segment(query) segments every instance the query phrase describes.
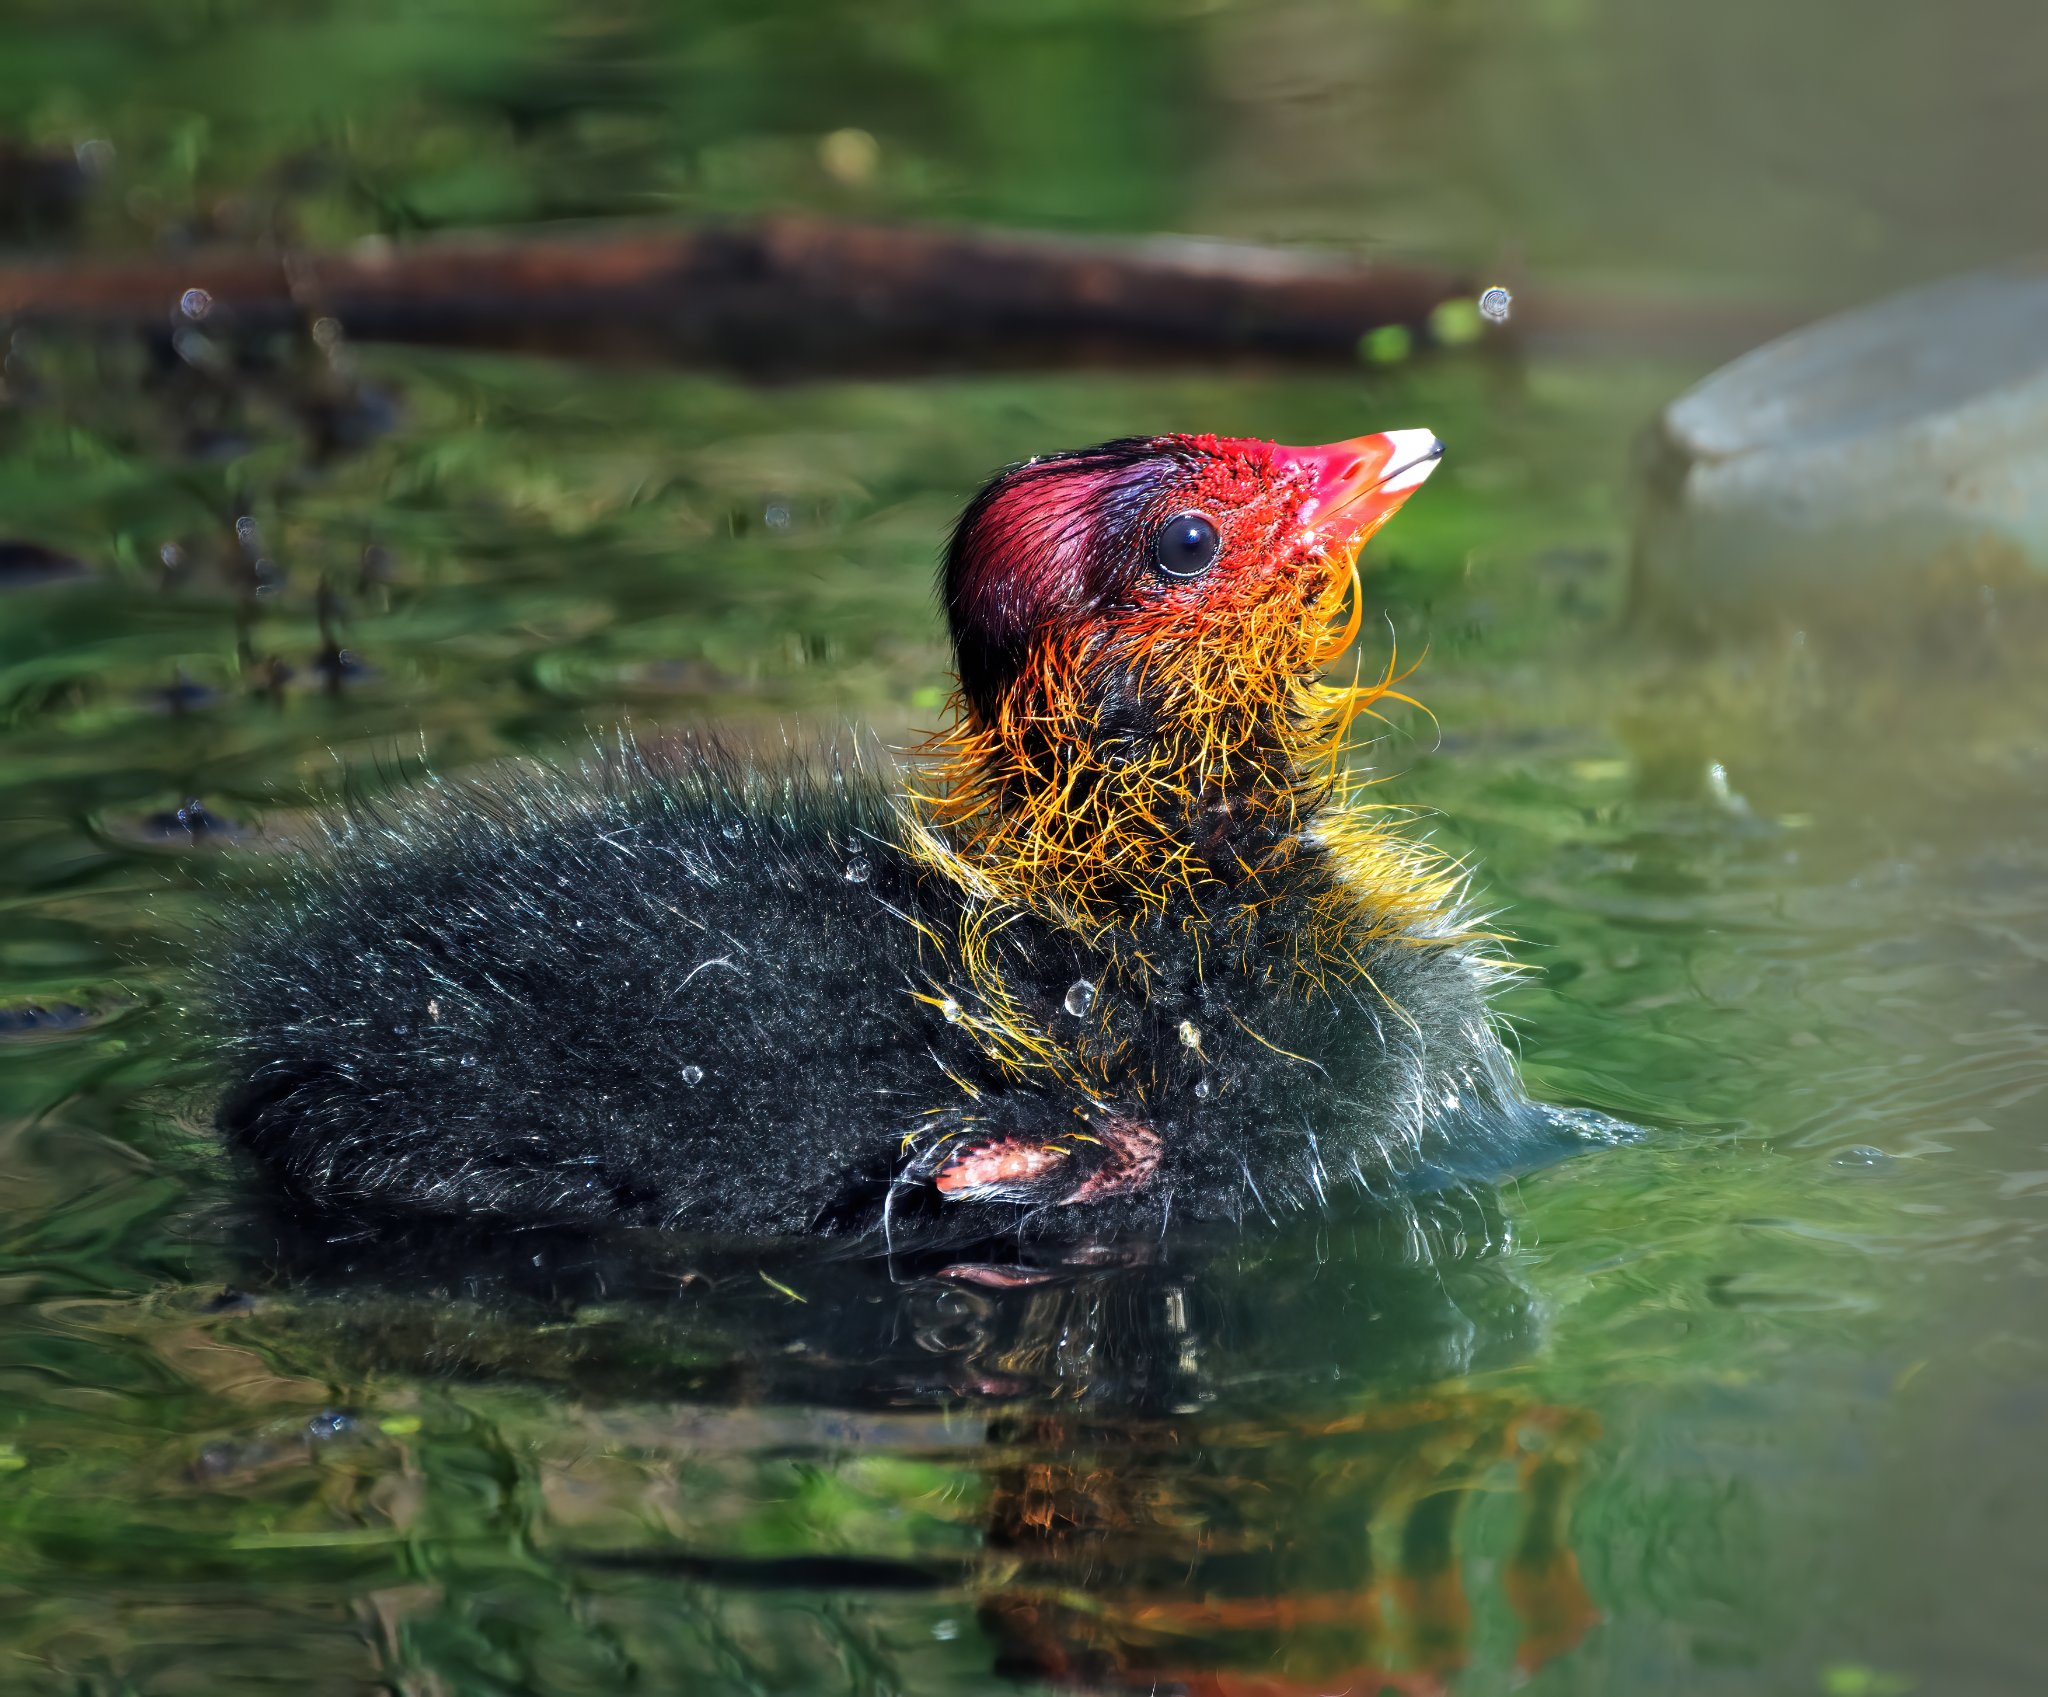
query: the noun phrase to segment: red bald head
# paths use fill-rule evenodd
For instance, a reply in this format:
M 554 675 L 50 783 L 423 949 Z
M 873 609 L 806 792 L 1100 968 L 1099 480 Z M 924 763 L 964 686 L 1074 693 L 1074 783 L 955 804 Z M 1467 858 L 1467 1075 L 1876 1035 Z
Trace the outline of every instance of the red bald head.
M 1222 617 L 1284 587 L 1325 582 L 1432 471 L 1442 445 L 1427 431 L 1396 431 L 1314 448 L 1290 448 L 1259 440 L 1188 436 L 1129 439 L 1028 461 L 1001 474 L 970 503 L 954 533 L 944 566 L 943 591 L 963 691 L 976 714 L 987 721 L 1036 644 L 1085 642 L 1091 637 L 1208 609 Z

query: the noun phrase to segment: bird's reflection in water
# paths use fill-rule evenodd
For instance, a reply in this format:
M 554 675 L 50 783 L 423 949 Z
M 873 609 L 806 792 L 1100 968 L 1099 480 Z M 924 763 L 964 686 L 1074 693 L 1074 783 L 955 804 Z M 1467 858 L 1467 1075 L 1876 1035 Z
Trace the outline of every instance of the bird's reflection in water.
M 1502 1574 L 1506 1600 L 1521 1622 L 1518 1662 L 1525 1672 L 1573 1647 L 1596 1616 L 1566 1541 L 1565 1519 L 1587 1429 L 1584 1417 L 1496 1396 L 1446 1395 L 1393 1403 L 1346 1417 L 1208 1424 L 1182 1420 L 1147 1426 L 1040 1415 L 993 1423 L 990 1438 L 1010 1454 L 996 1467 L 987 1541 L 1018 1564 L 981 1601 L 981 1617 L 1001 1651 L 1004 1670 L 1083 1690 L 1299 1694 L 1441 1689 L 1468 1658 L 1472 1622 L 1457 1531 L 1465 1503 L 1509 1468 L 1523 1496 L 1521 1534 Z M 1375 1546 L 1382 1528 L 1393 1550 L 1384 1575 Z
M 561 1559 L 582 1569 L 669 1576 L 716 1591 L 939 1592 L 973 1604 L 1003 1674 L 1072 1691 L 1250 1694 L 1443 1690 L 1472 1655 L 1474 1598 L 1489 1590 L 1516 1622 L 1514 1660 L 1525 1672 L 1569 1652 L 1597 1618 L 1568 1541 L 1570 1502 L 1594 1428 L 1590 1415 L 1473 1383 L 1529 1354 L 1541 1328 L 1496 1197 L 1464 1188 L 1398 1209 L 1327 1217 L 1299 1232 L 1127 1247 L 1087 1243 L 1006 1255 L 764 1260 L 757 1249 L 641 1243 L 604 1249 L 521 1238 L 514 1267 L 444 1285 L 428 1301 L 349 1296 L 294 1305 L 299 1321 L 338 1327 L 378 1371 L 553 1383 L 615 1441 L 622 1407 L 667 1412 L 632 1420 L 633 1444 L 693 1460 L 718 1446 L 803 1447 L 805 1431 L 828 1454 L 938 1447 L 982 1481 L 972 1554 L 920 1560 L 839 1547 L 769 1558 L 719 1548 L 712 1517 L 678 1505 L 683 1535 L 561 1539 Z M 399 1267 L 386 1243 L 337 1246 L 356 1274 Z M 576 1313 L 576 1325 L 533 1325 L 534 1303 Z M 1478 1549 L 1467 1511 L 1489 1503 Z

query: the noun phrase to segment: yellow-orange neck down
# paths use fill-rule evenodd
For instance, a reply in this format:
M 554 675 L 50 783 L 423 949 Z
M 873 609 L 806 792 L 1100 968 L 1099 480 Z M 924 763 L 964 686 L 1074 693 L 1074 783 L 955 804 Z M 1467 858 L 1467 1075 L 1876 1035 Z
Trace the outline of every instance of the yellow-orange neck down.
M 1280 893 L 1309 895 L 1311 916 L 1297 953 L 1314 972 L 1373 937 L 1406 934 L 1434 942 L 1454 939 L 1457 870 L 1394 830 L 1385 810 L 1353 802 L 1344 755 L 1352 722 L 1384 701 L 1403 701 L 1392 666 L 1373 683 L 1334 686 L 1321 681 L 1324 668 L 1351 645 L 1361 623 L 1355 565 L 1271 586 L 1251 606 L 1189 609 L 1135 637 L 1105 632 L 1040 643 L 992 717 L 967 712 L 927 745 L 925 777 L 912 794 L 916 844 L 929 862 L 984 900 L 1027 908 L 1101 937 L 1171 909 L 1190 927 L 1250 912 Z

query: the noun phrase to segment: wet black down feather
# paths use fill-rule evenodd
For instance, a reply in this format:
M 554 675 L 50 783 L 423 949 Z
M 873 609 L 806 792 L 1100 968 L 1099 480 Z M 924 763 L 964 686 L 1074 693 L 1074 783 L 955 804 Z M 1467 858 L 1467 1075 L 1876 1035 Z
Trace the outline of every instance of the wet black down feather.
M 884 786 L 866 771 L 762 771 L 701 751 L 659 764 L 617 754 L 580 772 L 432 783 L 389 809 L 359 809 L 288 872 L 284 890 L 240 914 L 210 973 L 206 1025 L 220 1034 L 230 1083 L 218 1115 L 226 1139 L 293 1205 L 359 1219 L 496 1219 L 525 1225 L 674 1227 L 749 1235 L 872 1230 L 968 1237 L 1162 1227 L 1171 1217 L 1244 1218 L 1311 1205 L 1336 1185 L 1391 1189 L 1443 1170 L 1497 1170 L 1597 1134 L 1602 1121 L 1525 1101 L 1484 1005 L 1489 966 L 1466 948 L 1382 943 L 1368 957 L 1372 986 L 1307 997 L 1278 976 L 1202 955 L 1172 909 L 1135 939 L 1158 968 L 1146 1003 L 1117 1012 L 1153 1080 L 1144 1097 L 1091 1097 L 1002 1075 L 948 1011 L 926 934 L 950 935 L 962 896 L 899 847 L 899 818 Z M 1164 1146 L 1158 1180 L 1137 1196 L 1066 1206 L 942 1200 L 918 1161 L 948 1129 L 1047 1138 L 1105 1110 L 1145 1121 Z M 1082 935 L 1020 913 L 998 937 L 1023 1017 L 1058 1041 L 1078 1029 L 1069 991 L 1107 975 Z M 1286 900 L 1261 913 L 1259 937 L 1276 944 L 1298 917 Z

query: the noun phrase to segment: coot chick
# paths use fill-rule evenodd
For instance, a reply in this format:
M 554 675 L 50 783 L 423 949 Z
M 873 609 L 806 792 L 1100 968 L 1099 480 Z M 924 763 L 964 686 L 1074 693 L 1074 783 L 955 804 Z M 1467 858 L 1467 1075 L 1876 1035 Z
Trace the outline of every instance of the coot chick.
M 1434 469 L 1442 445 L 1414 429 L 1306 449 L 1198 435 L 1119 440 L 1010 467 L 969 503 L 951 539 L 941 582 L 958 668 L 955 718 L 902 783 L 866 770 L 761 769 L 712 750 L 656 758 L 627 750 L 578 775 L 436 783 L 390 812 L 358 812 L 268 906 L 243 915 L 213 977 L 213 1019 L 230 1077 L 218 1125 L 289 1207 L 342 1221 L 977 1238 L 1162 1230 L 1171 1219 L 1277 1216 L 1351 1184 L 1391 1192 L 1441 1169 L 1497 1168 L 1586 1132 L 1573 1114 L 1527 1101 L 1487 1011 L 1496 966 L 1453 867 L 1349 792 L 1343 750 L 1353 720 L 1398 694 L 1393 676 L 1342 686 L 1321 676 L 1358 633 L 1357 551 Z

